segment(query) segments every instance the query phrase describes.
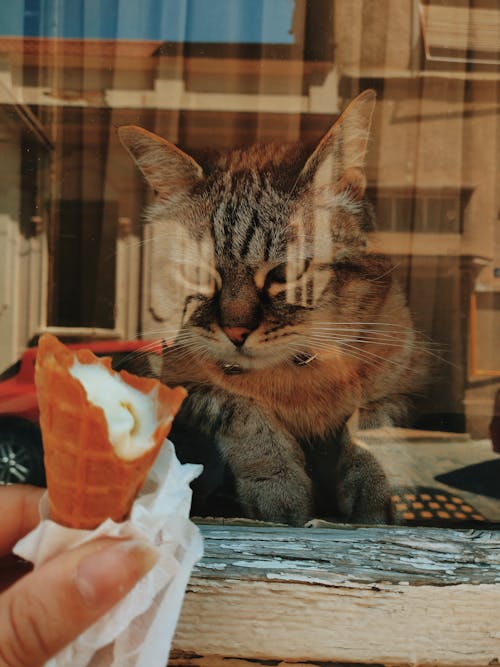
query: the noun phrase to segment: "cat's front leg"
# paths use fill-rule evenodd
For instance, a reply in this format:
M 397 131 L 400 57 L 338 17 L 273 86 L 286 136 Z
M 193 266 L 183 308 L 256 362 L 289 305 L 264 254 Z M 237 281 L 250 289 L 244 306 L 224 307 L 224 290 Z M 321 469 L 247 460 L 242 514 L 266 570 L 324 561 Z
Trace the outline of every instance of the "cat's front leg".
M 392 523 L 392 511 L 390 490 L 389 485 L 385 472 L 375 456 L 362 445 L 354 442 L 346 432 L 347 445 L 343 451 L 339 462 L 338 477 L 338 502 L 342 520 L 355 523 L 378 524 Z
M 203 463 L 203 474 L 193 484 L 193 505 L 201 516 L 217 514 L 234 516 L 234 512 L 254 519 L 299 525 L 306 523 L 313 515 L 312 483 L 305 469 L 304 454 L 298 442 L 252 400 L 231 394 L 218 388 L 206 384 L 199 386 L 190 386 L 188 395 L 175 420 L 171 435 L 181 462 Z
M 271 414 L 267 414 L 253 400 L 230 394 L 218 388 L 205 386 L 192 388 L 179 414 L 180 420 L 206 435 L 217 449 L 233 476 L 239 503 L 246 517 L 266 521 L 302 525 L 312 517 L 313 509 L 311 481 L 305 470 L 304 454 L 298 442 L 278 424 Z
M 241 398 L 231 398 L 231 407 L 226 416 L 221 422 L 216 437 L 218 446 L 224 458 L 234 474 L 238 497 L 246 516 L 261 520 L 285 523 L 295 525 L 303 525 L 312 517 L 313 511 L 312 488 L 311 481 L 305 470 L 304 456 L 301 447 L 295 439 L 276 424 L 271 416 L 264 414 L 256 404 Z

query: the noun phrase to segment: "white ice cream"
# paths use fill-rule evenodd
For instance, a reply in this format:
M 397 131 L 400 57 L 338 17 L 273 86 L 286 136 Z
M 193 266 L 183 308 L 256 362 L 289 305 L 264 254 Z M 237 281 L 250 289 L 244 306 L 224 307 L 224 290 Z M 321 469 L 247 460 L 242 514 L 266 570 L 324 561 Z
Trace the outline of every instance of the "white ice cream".
M 103 409 L 108 427 L 109 440 L 117 455 L 124 460 L 134 460 L 153 446 L 153 435 L 157 425 L 157 411 L 156 400 L 157 388 L 153 389 L 149 394 L 145 394 L 130 386 L 116 373 L 111 374 L 108 370 L 99 363 L 89 364 L 81 364 L 76 358 L 70 370 L 70 374 L 80 382 L 86 391 L 88 402 Z

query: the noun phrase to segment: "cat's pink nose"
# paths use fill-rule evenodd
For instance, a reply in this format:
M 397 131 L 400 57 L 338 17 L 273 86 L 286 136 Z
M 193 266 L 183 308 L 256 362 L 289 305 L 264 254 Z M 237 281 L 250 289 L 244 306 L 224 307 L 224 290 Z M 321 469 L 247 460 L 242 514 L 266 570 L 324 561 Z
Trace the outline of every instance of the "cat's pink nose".
M 222 327 L 223 331 L 232 343 L 237 346 L 242 346 L 251 331 L 251 329 L 244 327 Z

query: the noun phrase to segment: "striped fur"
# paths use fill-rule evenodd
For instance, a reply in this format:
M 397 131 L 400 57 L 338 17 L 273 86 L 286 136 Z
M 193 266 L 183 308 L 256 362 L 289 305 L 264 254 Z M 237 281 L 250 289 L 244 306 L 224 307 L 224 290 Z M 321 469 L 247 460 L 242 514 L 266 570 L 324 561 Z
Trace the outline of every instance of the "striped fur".
M 218 495 L 228 474 L 241 512 L 251 517 L 300 524 L 318 513 L 350 521 L 381 522 L 390 517 L 386 477 L 374 458 L 350 439 L 344 425 L 353 413 L 397 416 L 422 373 L 411 319 L 387 259 L 367 252 L 366 232 L 373 227 L 372 213 L 364 198 L 365 180 L 363 168 L 375 95 L 369 90 L 355 99 L 309 157 L 296 146 L 257 146 L 223 155 L 204 168 L 167 141 L 136 127 L 120 128 L 120 138 L 158 195 L 147 216 L 160 232 L 155 242 L 161 250 L 167 279 L 176 276 L 175 288 L 167 290 L 182 305 L 181 322 L 168 324 L 176 330 L 175 343 L 164 359 L 163 380 L 186 385 L 191 392 L 174 427 L 181 458 L 204 461 L 206 468 L 194 506 L 201 512 L 211 512 L 210 500 Z M 236 334 L 247 335 L 242 346 L 232 338 Z

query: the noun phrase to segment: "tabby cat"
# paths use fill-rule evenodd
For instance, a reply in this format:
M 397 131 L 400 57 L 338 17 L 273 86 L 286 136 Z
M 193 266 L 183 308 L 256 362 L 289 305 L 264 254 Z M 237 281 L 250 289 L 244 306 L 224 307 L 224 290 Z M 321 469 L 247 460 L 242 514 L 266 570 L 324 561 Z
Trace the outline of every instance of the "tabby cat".
M 165 270 L 177 277 L 167 293 L 183 307 L 175 341 L 165 354 L 162 379 L 170 384 L 182 383 L 190 393 L 175 424 L 172 437 L 182 460 L 202 461 L 206 468 L 195 489 L 195 513 L 229 513 L 228 507 L 251 518 L 300 525 L 317 515 L 353 522 L 387 522 L 390 517 L 390 498 L 386 476 L 374 456 L 351 439 L 345 424 L 352 415 L 397 414 L 418 373 L 415 360 L 415 335 L 408 309 L 386 258 L 367 249 L 367 233 L 374 228 L 372 210 L 365 198 L 366 181 L 363 169 L 376 97 L 369 89 L 354 99 L 309 157 L 298 146 L 270 145 L 229 152 L 203 167 L 168 141 L 133 125 L 119 128 L 120 139 L 157 195 L 147 215 L 159 232 L 153 243 L 163 252 Z

